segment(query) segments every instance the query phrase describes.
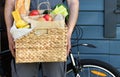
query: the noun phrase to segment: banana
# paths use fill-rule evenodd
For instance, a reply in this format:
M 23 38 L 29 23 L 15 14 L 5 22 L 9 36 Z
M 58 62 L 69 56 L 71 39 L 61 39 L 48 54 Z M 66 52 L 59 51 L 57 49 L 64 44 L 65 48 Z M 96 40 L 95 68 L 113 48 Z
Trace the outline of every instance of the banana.
M 19 28 L 30 28 L 30 24 L 29 26 L 28 23 L 22 20 L 20 20 L 16 22 L 16 27 Z
M 29 26 L 28 23 L 23 20 L 22 19 L 20 15 L 18 10 L 16 10 L 12 12 L 13 17 L 16 23 L 16 27 L 19 29 L 20 28 L 30 28 L 30 24 Z
M 18 10 L 16 10 L 12 12 L 12 15 L 15 21 L 16 22 L 20 20 L 22 20 Z

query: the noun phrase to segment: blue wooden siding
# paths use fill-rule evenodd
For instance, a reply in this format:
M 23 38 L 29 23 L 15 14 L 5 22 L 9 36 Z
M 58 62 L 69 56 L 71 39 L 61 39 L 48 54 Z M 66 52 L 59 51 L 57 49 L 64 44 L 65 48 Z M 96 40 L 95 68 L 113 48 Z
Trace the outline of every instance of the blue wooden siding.
M 111 64 L 119 70 L 120 70 L 120 58 L 119 60 L 120 56 L 120 26 L 116 25 L 117 30 L 116 34 L 117 32 L 117 37 L 115 38 L 104 38 L 103 36 L 104 26 L 103 28 L 104 24 L 104 0 L 80 0 L 80 6 L 79 17 L 77 23 L 78 26 L 76 27 L 81 27 L 83 31 L 83 36 L 81 40 L 80 39 L 79 43 L 89 43 L 93 44 L 97 46 L 97 48 L 93 48 L 79 47 L 80 53 L 80 57 L 83 58 L 87 58 L 98 59 L 106 62 Z M 73 52 L 76 57 L 77 55 L 77 48 L 73 48 L 74 52 Z M 76 37 L 76 36 L 75 32 L 72 36 L 72 37 Z
M 78 20 L 77 24 L 82 25 L 103 25 L 103 12 L 81 12 L 80 11 Z
M 89 11 L 94 10 L 96 11 L 99 10 L 99 11 L 104 9 L 104 0 L 80 0 L 80 7 L 81 11 L 84 10 L 91 10 Z

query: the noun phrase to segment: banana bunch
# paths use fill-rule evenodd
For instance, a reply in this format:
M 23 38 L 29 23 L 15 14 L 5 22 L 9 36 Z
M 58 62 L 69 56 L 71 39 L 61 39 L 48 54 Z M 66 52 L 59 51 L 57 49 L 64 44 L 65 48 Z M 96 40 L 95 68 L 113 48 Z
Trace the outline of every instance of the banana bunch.
M 21 19 L 21 17 L 18 11 L 19 10 L 16 10 L 12 12 L 12 14 L 16 24 L 16 26 L 18 29 L 23 28 L 30 28 L 30 27 L 29 23 L 28 23 Z
M 16 27 L 19 28 L 30 28 L 30 25 L 26 22 L 22 20 L 18 20 L 20 21 L 16 22 Z

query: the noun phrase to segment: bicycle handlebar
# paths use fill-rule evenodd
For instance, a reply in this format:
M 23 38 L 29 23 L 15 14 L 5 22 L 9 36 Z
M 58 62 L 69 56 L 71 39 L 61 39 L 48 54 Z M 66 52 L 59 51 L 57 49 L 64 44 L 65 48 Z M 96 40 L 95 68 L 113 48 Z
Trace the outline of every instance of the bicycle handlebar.
M 72 47 L 81 46 L 90 47 L 91 48 L 95 48 L 97 47 L 92 44 L 84 43 L 80 44 L 76 44 L 72 45 Z
M 3 55 L 10 52 L 10 50 L 3 50 L 5 51 L 1 51 L 0 54 L 1 55 Z
M 2 32 L 4 30 L 0 28 L 0 32 Z

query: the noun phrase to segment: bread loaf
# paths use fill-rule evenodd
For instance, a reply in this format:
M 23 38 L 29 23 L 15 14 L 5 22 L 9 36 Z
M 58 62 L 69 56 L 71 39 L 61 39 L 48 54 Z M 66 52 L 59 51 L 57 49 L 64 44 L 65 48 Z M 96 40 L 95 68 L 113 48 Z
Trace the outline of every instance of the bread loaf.
M 18 10 L 21 15 L 27 15 L 29 11 L 30 5 L 30 0 L 16 0 L 15 9 Z

